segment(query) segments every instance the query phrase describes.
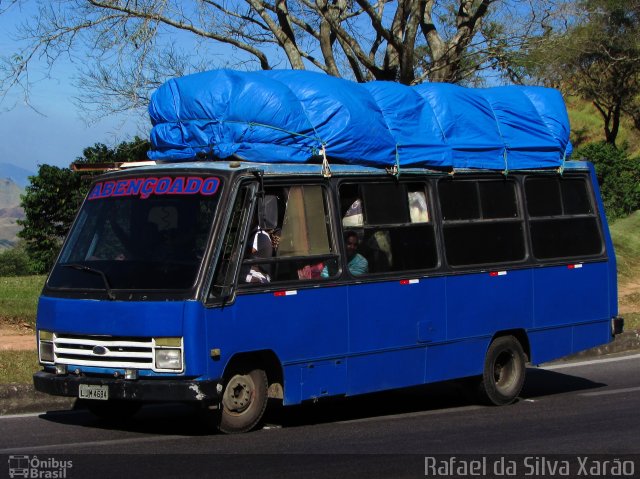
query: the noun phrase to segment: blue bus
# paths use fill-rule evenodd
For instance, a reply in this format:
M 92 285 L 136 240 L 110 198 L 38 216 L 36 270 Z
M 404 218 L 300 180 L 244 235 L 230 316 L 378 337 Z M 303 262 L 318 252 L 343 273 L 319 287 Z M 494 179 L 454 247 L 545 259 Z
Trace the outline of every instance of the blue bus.
M 114 418 L 130 415 L 143 403 L 166 401 L 193 402 L 218 411 L 216 427 L 226 433 L 244 432 L 259 426 L 269 398 L 281 398 L 285 406 L 331 396 L 351 396 L 460 378 L 472 378 L 484 403 L 504 406 L 516 400 L 525 381 L 526 363 L 537 364 L 609 342 L 622 326 L 617 314 L 616 260 L 593 166 L 585 162 L 567 162 L 561 174 L 556 170 L 520 171 L 405 169 L 397 176 L 382 168 L 335 164 L 328 175 L 318 165 L 259 163 L 230 160 L 154 164 L 107 173 L 94 181 L 45 285 L 38 305 L 37 328 L 40 370 L 33 376 L 37 391 L 78 398 L 96 415 Z

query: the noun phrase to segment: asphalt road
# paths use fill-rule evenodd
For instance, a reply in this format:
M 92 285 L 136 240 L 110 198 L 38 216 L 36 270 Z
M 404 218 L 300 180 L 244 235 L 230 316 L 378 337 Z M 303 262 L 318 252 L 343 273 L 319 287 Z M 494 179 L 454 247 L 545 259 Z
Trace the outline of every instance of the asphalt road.
M 180 405 L 148 406 L 126 424 L 107 424 L 85 411 L 54 411 L 41 414 L 0 417 L 0 456 L 7 458 L 27 455 L 55 468 L 65 458 L 75 463 L 65 471 L 65 478 L 88 477 L 253 477 L 408 477 L 443 476 L 447 470 L 425 469 L 425 456 L 447 461 L 449 469 L 472 459 L 489 461 L 489 470 L 483 477 L 491 477 L 497 461 L 515 459 L 519 478 L 527 472 L 540 472 L 536 477 L 550 477 L 549 460 L 572 460 L 573 473 L 577 472 L 575 459 L 607 453 L 606 460 L 626 456 L 634 465 L 634 477 L 640 477 L 640 353 L 529 370 L 521 399 L 515 404 L 505 407 L 476 406 L 459 384 L 449 383 L 396 392 L 333 400 L 287 408 L 274 408 L 268 416 L 266 429 L 243 435 L 227 436 L 211 433 L 207 417 L 191 408 Z M 0 461 L 0 475 L 7 471 L 6 460 Z

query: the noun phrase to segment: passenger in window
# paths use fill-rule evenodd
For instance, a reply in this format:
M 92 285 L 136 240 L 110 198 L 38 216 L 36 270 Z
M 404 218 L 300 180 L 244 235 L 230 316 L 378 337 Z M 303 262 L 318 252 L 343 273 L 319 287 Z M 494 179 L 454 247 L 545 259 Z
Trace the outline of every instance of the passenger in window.
M 272 246 L 272 254 L 276 254 L 280 241 L 282 233 L 281 227 L 282 223 L 279 219 L 280 201 L 279 197 L 276 191 L 270 191 L 264 196 L 264 217 L 262 223 L 262 230 L 268 234 L 271 240 Z
M 318 263 L 304 266 L 297 271 L 298 275 L 298 279 L 304 280 L 307 279 L 318 279 L 322 277 L 322 271 L 324 271 L 325 266 L 323 262 Z
M 281 228 L 275 227 L 277 228 L 267 229 L 265 230 L 270 237 L 271 238 L 272 246 L 274 254 L 275 254 L 277 250 L 281 240 L 282 232 Z
M 359 276 L 368 273 L 368 262 L 365 257 L 358 253 L 359 241 L 358 235 L 354 231 L 345 232 L 345 243 L 349 272 L 354 276 Z M 335 265 L 326 264 L 322 270 L 321 277 L 327 278 L 335 274 L 332 267 Z
M 251 243 L 251 249 L 247 257 L 249 259 L 254 259 L 271 258 L 273 254 L 273 249 L 271 237 L 265 230 L 259 228 L 252 237 Z M 270 274 L 270 265 L 266 264 L 253 264 L 243 275 L 245 283 L 268 283 L 271 281 Z

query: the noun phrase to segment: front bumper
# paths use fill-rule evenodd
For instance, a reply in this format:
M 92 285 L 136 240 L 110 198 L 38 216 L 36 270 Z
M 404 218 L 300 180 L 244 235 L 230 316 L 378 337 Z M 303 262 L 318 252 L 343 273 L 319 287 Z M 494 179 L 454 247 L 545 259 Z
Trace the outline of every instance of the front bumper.
M 167 379 L 154 379 L 132 380 L 98 377 L 74 376 L 67 375 L 61 376 L 41 370 L 33 375 L 34 386 L 37 391 L 57 396 L 78 397 L 79 384 L 98 385 L 107 385 L 109 390 L 109 399 L 115 399 L 139 401 L 168 402 L 214 402 L 219 400 L 219 381 L 214 380 L 208 381 L 202 381 Z

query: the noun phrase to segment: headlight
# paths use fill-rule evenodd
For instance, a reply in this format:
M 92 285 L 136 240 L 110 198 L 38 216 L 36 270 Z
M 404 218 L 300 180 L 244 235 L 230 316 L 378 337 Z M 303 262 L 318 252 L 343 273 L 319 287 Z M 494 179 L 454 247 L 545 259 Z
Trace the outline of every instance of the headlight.
M 52 332 L 44 331 L 39 331 L 39 361 L 43 363 L 54 363 L 54 355 L 53 334 Z
M 182 353 L 181 349 L 167 348 L 163 348 L 159 349 L 156 349 L 155 356 L 155 365 L 156 369 L 161 369 L 182 370 Z

